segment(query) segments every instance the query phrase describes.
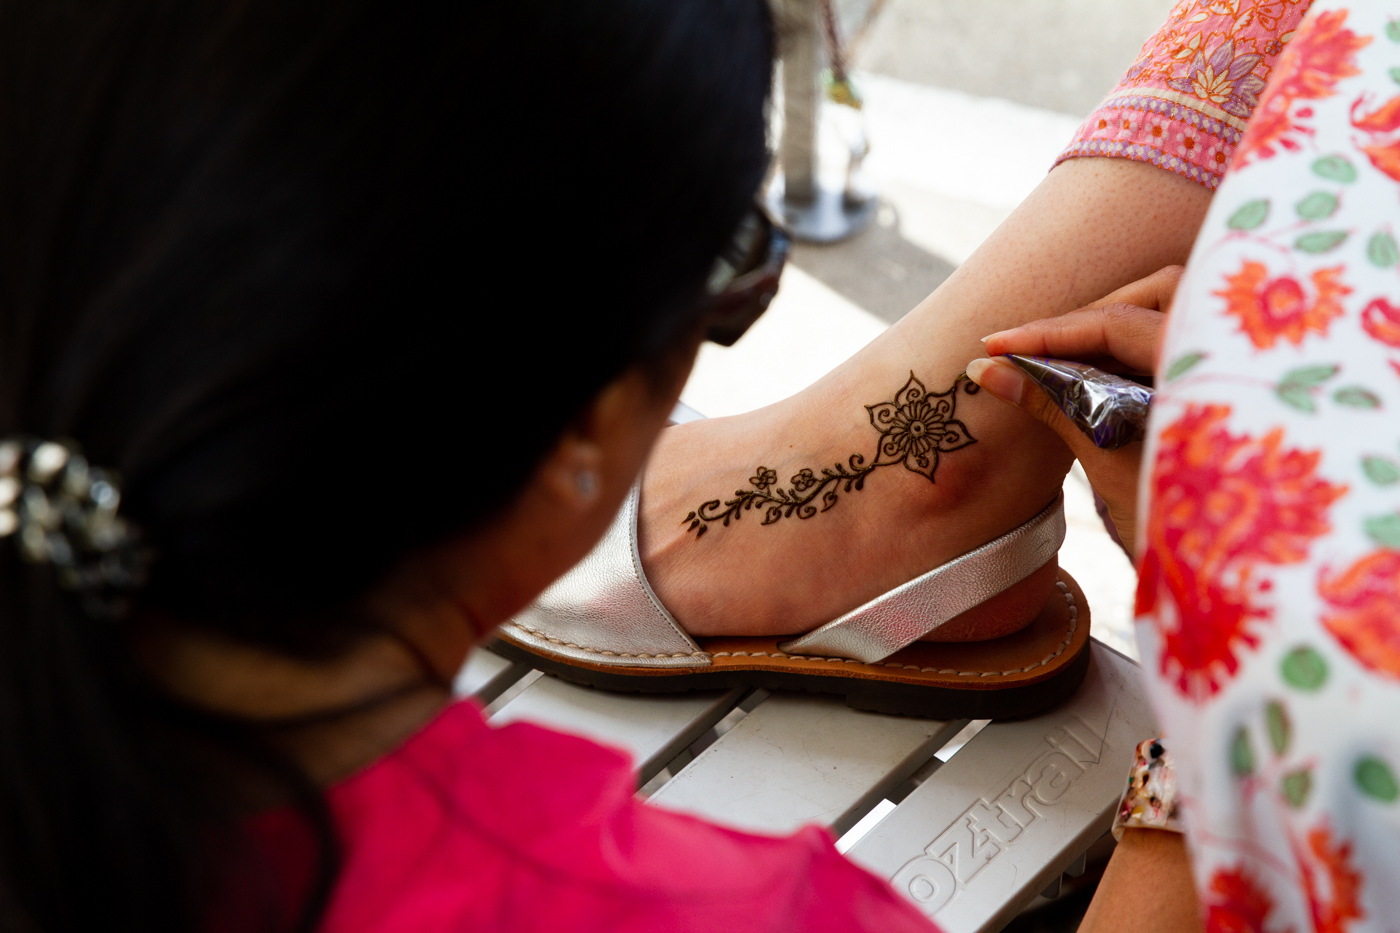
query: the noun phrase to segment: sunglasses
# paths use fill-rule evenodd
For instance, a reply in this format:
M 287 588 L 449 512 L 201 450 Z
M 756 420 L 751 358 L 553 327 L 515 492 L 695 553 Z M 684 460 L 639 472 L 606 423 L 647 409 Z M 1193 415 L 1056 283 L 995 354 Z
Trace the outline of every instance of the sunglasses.
M 789 236 L 771 217 L 760 203 L 755 205 L 740 224 L 729 244 L 716 259 L 707 286 L 707 299 L 705 339 L 726 347 L 734 344 L 766 310 L 777 292 L 780 275 L 787 259 L 791 243 Z

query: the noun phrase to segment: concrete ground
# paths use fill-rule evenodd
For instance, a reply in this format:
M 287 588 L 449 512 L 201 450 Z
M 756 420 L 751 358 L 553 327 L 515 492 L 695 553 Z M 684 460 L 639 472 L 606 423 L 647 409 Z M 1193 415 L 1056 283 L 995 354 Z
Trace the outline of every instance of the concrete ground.
M 856 38 L 853 60 L 865 102 L 865 127 L 872 149 L 865 165 L 882 201 L 874 223 L 858 236 L 836 245 L 798 245 L 773 306 L 752 332 L 731 349 L 706 346 L 682 399 L 711 417 L 751 410 L 795 393 L 844 360 L 934 290 L 1041 180 L 1079 123 L 1108 91 L 1173 5 L 1171 0 L 838 0 L 844 34 Z M 1127 654 L 1137 656 L 1130 622 L 1134 576 L 1130 563 L 1101 528 L 1083 472 L 1076 467 L 1066 484 L 1069 533 L 1059 560 L 1083 585 L 1092 608 L 1095 636 Z M 840 187 L 848 153 L 841 121 L 851 115 L 829 104 L 823 113 L 819 152 L 824 182 Z

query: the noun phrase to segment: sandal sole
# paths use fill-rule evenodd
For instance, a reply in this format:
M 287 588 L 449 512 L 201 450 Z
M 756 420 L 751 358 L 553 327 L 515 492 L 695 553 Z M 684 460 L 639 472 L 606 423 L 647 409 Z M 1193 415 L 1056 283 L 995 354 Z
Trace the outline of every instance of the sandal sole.
M 759 638 L 723 637 L 696 639 L 699 647 L 710 655 L 712 663 L 704 668 L 652 668 L 579 661 L 558 656 L 512 640 L 506 632 L 498 632 L 491 650 L 567 681 L 614 692 L 665 693 L 749 687 L 839 695 L 854 709 L 934 719 L 1009 719 L 1038 715 L 1071 695 L 1085 676 L 1089 660 L 1089 607 L 1076 581 L 1060 568 L 1056 593 L 1031 623 L 1015 633 L 987 641 L 951 643 L 918 642 L 877 663 L 789 654 L 777 648 L 788 636 Z

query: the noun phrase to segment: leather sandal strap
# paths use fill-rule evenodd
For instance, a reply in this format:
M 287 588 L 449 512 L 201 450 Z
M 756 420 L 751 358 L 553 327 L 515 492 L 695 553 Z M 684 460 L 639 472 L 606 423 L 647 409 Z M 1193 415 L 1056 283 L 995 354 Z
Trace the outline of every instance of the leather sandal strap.
M 916 641 L 939 626 L 1023 580 L 1054 557 L 1066 535 L 1062 493 L 1048 506 L 1025 524 L 894 589 L 807 634 L 779 645 L 780 649 L 793 654 L 839 656 L 874 664 Z
M 679 625 L 658 599 L 646 579 L 639 556 L 636 531 L 640 489 L 640 478 L 630 491 L 620 511 L 603 538 L 581 562 L 553 584 L 533 603 L 501 628 L 512 639 L 552 653 L 593 664 L 667 668 L 708 666 L 711 659 Z

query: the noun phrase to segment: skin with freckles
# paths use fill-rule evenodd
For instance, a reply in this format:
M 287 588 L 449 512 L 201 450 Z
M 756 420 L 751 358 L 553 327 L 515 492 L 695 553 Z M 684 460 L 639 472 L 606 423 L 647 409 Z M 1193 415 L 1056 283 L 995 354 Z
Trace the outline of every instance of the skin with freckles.
M 795 397 L 745 415 L 694 422 L 664 431 L 644 476 L 639 541 L 644 568 L 660 599 L 692 635 L 770 635 L 806 632 L 1024 522 L 1053 500 L 1073 459 L 1053 430 L 985 393 L 959 396 L 957 415 L 977 442 L 941 459 L 933 482 L 918 474 L 872 476 L 864 490 L 812 521 L 785 520 L 770 528 L 748 519 L 698 539 L 679 521 L 700 503 L 744 486 L 760 462 L 785 479 L 814 464 L 834 464 L 871 443 L 867 404 L 884 399 L 913 370 L 927 386 L 947 387 L 983 351 L 982 336 L 1080 308 L 1170 264 L 1184 262 L 1211 197 L 1205 188 L 1150 165 L 1115 159 L 1074 159 L 1061 164 L 967 262 L 917 308 L 841 366 Z M 1018 585 L 1015 612 L 992 606 L 958 624 L 965 637 L 991 637 L 1027 622 L 1049 597 L 1054 579 L 1044 574 Z
M 1040 320 L 983 338 L 990 359 L 976 360 L 969 364 L 968 375 L 992 395 L 1050 428 L 1082 464 L 1095 491 L 1108 504 L 1109 514 L 1130 555 L 1135 550 L 1138 478 L 1143 446 L 1140 441 L 1115 450 L 1099 450 L 1061 411 L 1056 404 L 1016 367 L 1000 357 L 1007 353 L 1050 357 L 1087 362 L 1109 371 L 1149 375 L 1154 370 L 1160 350 L 1167 314 L 1183 268 L 1171 265 L 1086 307 L 1059 317 Z

